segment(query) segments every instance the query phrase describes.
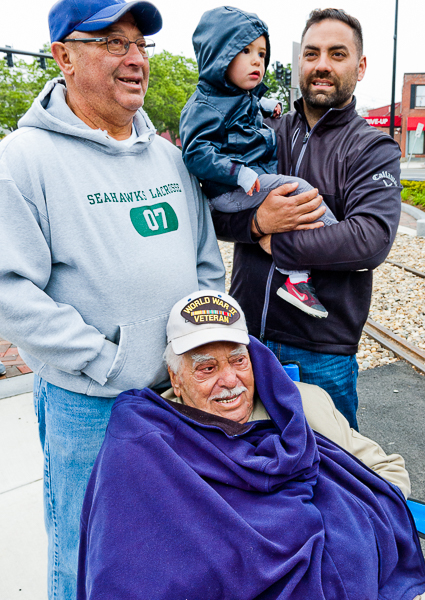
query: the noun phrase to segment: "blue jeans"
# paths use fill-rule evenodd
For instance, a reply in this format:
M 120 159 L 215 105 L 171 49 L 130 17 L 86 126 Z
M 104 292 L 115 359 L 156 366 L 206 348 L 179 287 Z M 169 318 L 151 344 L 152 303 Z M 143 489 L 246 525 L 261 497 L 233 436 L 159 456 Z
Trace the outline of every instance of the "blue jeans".
M 44 502 L 45 522 L 48 538 L 48 600 L 74 600 L 76 596 L 76 587 L 80 514 L 87 483 L 95 460 L 102 443 L 113 403 L 115 399 L 88 396 L 71 392 L 53 385 L 35 375 L 34 384 L 34 401 L 35 411 L 38 418 L 40 439 L 44 455 Z
M 303 382 L 317 385 L 326 390 L 331 397 L 336 407 L 347 419 L 351 427 L 358 431 L 358 425 L 356 415 L 358 404 L 358 398 L 356 389 L 358 372 L 358 366 L 355 354 L 347 356 L 318 353 L 271 341 L 264 341 L 268 348 L 276 355 L 280 362 L 290 360 L 299 361 L 302 368 L 302 378 Z

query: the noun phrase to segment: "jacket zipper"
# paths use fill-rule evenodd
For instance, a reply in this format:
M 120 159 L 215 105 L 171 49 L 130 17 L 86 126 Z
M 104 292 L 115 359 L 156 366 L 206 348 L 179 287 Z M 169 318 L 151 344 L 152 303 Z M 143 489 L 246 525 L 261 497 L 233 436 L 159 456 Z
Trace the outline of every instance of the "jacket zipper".
M 265 297 L 262 314 L 261 322 L 260 339 L 259 337 L 260 342 L 264 343 L 264 338 L 266 325 L 266 321 L 269 303 L 270 295 L 271 284 L 275 268 L 274 260 L 271 266 L 269 272 L 267 280 L 265 293 Z
M 291 155 L 292 157 L 293 150 L 296 142 L 298 138 L 298 136 L 300 132 L 300 127 L 298 127 L 295 131 L 292 137 L 291 144 Z M 293 175 L 292 168 L 292 163 L 289 175 L 291 176 Z
M 303 139 L 301 152 L 300 152 L 296 166 L 295 171 L 295 176 L 298 177 L 299 168 L 307 146 L 307 143 L 311 134 L 312 133 L 307 131 Z
M 267 316 L 270 298 L 270 293 L 272 280 L 275 268 L 275 264 L 273 260 L 269 272 L 266 285 L 265 296 L 261 320 L 260 335 L 260 342 L 264 343 Z M 310 131 L 307 131 L 302 142 L 302 148 L 296 164 L 295 176 L 298 176 L 299 168 L 310 138 L 314 130 L 319 124 L 323 118 L 333 110 L 331 107 L 319 120 Z M 300 130 L 299 129 L 293 134 L 291 150 L 291 159 L 294 146 Z M 292 173 L 292 167 L 291 169 L 291 175 Z
M 302 144 L 302 148 L 299 156 L 297 162 L 295 172 L 295 176 L 298 177 L 299 170 L 301 163 L 302 160 L 306 150 L 308 142 L 314 130 L 320 123 L 323 118 L 333 110 L 333 108 L 330 108 L 319 120 L 313 127 L 310 131 L 307 131 L 304 137 Z M 291 155 L 292 153 L 292 148 L 291 150 Z

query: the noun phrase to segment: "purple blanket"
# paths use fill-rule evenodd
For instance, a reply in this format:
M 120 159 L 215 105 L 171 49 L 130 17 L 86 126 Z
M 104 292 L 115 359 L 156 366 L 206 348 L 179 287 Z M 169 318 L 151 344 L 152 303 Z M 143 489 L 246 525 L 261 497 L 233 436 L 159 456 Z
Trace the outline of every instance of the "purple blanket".
M 257 390 L 272 420 L 241 425 L 194 409 L 168 402 L 149 389 L 125 391 L 115 401 L 106 437 L 89 482 L 82 513 L 78 600 L 317 600 L 411 600 L 425 590 L 425 568 L 414 523 L 400 492 L 329 440 L 312 432 L 304 417 L 299 392 L 271 352 L 254 338 L 249 346 Z

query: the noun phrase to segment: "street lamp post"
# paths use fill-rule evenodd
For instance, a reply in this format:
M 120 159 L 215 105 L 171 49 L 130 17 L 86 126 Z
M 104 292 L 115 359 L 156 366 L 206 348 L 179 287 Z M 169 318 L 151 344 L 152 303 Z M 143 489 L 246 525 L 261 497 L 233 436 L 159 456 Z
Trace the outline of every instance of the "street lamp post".
M 391 109 L 390 116 L 390 135 L 394 140 L 394 134 L 395 100 L 396 66 L 397 42 L 397 34 L 398 12 L 398 0 L 396 0 L 395 7 L 395 24 L 394 37 L 393 60 L 392 87 Z

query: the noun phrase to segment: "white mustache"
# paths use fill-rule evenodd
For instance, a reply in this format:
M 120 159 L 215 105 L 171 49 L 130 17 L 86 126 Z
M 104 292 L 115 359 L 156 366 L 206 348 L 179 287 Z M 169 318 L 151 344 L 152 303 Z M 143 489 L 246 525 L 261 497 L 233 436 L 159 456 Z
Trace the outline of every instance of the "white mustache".
M 230 399 L 230 398 L 238 396 L 247 390 L 248 389 L 244 386 L 237 386 L 231 389 L 224 389 L 218 394 L 211 398 L 209 399 L 212 400 L 219 400 Z

